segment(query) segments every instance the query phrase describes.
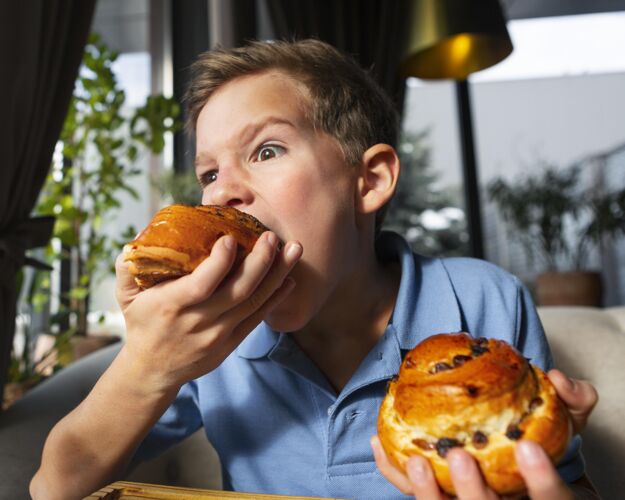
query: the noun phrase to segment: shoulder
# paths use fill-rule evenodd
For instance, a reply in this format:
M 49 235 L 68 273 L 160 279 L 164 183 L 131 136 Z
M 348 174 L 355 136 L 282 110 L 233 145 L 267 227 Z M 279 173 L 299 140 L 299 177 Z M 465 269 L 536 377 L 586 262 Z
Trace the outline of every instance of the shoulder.
M 447 258 L 440 261 L 446 271 L 453 288 L 461 313 L 464 325 L 473 334 L 477 336 L 495 336 L 493 332 L 506 332 L 502 339 L 512 343 L 516 343 L 519 330 L 525 311 L 524 297 L 525 291 L 524 286 L 517 277 L 493 264 L 482 260 L 471 258 Z
M 508 290 L 516 292 L 522 287 L 520 280 L 515 276 L 494 264 L 483 260 L 466 257 L 454 257 L 440 259 L 454 285 L 465 286 L 478 286 L 483 289 L 504 290 Z
M 416 267 L 421 269 L 423 275 L 435 276 L 438 280 L 442 277 L 450 283 L 459 312 L 462 328 L 476 337 L 498 338 L 512 344 L 541 368 L 549 368 L 552 363 L 550 352 L 542 326 L 529 291 L 517 277 L 494 264 L 478 259 L 462 257 L 432 259 L 416 256 Z M 438 282 L 428 294 L 435 295 L 441 286 Z M 423 280 L 430 284 L 437 280 Z M 438 268 L 443 270 L 445 274 L 434 270 Z M 437 296 L 436 301 L 441 301 Z

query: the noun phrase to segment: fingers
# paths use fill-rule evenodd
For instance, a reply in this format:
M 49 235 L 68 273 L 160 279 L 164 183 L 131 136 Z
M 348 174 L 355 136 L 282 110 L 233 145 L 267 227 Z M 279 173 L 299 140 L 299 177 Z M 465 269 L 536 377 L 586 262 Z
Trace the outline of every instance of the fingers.
M 266 231 L 257 241 L 252 252 L 232 274 L 212 299 L 218 308 L 226 310 L 234 307 L 246 301 L 252 301 L 251 308 L 253 312 L 260 307 L 264 301 L 254 302 L 260 299 L 259 295 L 255 293 L 271 268 L 278 255 L 278 240 L 275 234 Z M 286 274 L 284 274 L 274 285 L 273 291 L 281 284 Z M 286 245 L 282 257 L 290 246 Z
M 476 461 L 470 454 L 463 450 L 458 448 L 454 448 L 448 452 L 447 459 L 453 484 L 459 499 L 465 500 L 494 499 L 499 498 L 486 484 Z
M 237 243 L 232 236 L 227 235 L 220 238 L 214 245 L 209 256 L 190 274 L 170 282 L 163 283 L 162 291 L 168 295 L 164 300 L 170 301 L 178 307 L 183 308 L 200 303 L 213 294 L 230 270 L 235 259 Z
M 413 493 L 412 485 L 408 477 L 391 464 L 382 447 L 378 436 L 373 436 L 370 441 L 376 464 L 378 468 L 384 477 L 403 493 L 408 495 Z M 424 497 L 429 498 L 436 499 L 436 497 Z
M 436 500 L 448 498 L 441 490 L 438 485 L 431 467 L 427 460 L 423 457 L 419 456 L 414 456 L 409 459 L 406 465 L 407 475 L 413 486 L 412 491 L 416 498 L 421 499 L 431 499 Z
M 560 370 L 553 369 L 546 373 L 556 389 L 558 395 L 567 406 L 573 421 L 574 432 L 579 433 L 585 427 L 587 420 L 598 401 L 598 394 L 595 388 L 588 382 L 567 377 Z
M 262 256 L 254 260 L 245 260 L 241 267 L 215 295 L 214 302 L 218 309 L 228 310 L 222 317 L 226 323 L 230 322 L 233 328 L 241 322 L 243 318 L 247 318 L 259 311 L 282 284 L 290 271 L 302 255 L 302 246 L 296 242 L 289 242 L 281 253 L 276 258 L 270 270 Z
M 534 500 L 564 500 L 572 499 L 573 495 L 558 474 L 550 459 L 538 444 L 527 440 L 523 440 L 518 442 L 515 448 L 515 456 L 519 470 L 525 481 L 528 491 L 529 496 Z

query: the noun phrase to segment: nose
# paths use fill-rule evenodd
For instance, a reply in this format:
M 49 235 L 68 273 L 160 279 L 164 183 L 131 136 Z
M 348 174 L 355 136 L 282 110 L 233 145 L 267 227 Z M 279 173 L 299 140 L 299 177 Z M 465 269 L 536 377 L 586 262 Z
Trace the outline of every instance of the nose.
M 251 204 L 253 200 L 253 193 L 249 184 L 249 181 L 241 169 L 233 166 L 229 166 L 218 169 L 217 177 L 208 188 L 204 190 L 202 198 L 202 204 L 211 204 L 227 206 L 238 208 Z

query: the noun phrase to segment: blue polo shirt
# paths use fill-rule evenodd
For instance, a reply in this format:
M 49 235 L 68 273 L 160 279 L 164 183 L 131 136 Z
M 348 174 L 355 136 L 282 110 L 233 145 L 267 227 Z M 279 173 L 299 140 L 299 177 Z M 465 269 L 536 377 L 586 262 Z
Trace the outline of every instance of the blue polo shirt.
M 136 459 L 152 457 L 202 427 L 221 458 L 225 490 L 342 498 L 377 499 L 406 498 L 377 471 L 369 443 L 370 437 L 375 434 L 378 411 L 388 380 L 397 373 L 404 355 L 424 338 L 437 333 L 467 331 L 477 337 L 499 338 L 513 344 L 538 366 L 548 370 L 552 364 L 549 348 L 530 296 L 518 279 L 493 265 L 479 260 L 464 258 L 434 259 L 414 255 L 405 240 L 393 233 L 382 233 L 380 248 L 384 257 L 398 260 L 401 266 L 401 282 L 392 318 L 383 335 L 338 395 L 321 372 L 299 348 L 290 335 L 271 330 L 265 323 L 260 324 L 216 370 L 184 385 L 173 404 L 165 413 L 139 448 Z M 579 438 L 574 438 L 558 469 L 564 480 L 570 482 L 579 478 L 584 471 Z

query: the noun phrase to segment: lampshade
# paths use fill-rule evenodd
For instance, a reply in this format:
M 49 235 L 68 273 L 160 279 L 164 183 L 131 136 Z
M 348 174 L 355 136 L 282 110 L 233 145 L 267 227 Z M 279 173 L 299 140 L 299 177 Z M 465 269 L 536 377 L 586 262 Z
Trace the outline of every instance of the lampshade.
M 472 73 L 494 65 L 509 55 L 512 50 L 512 43 L 506 27 L 506 22 L 498 0 L 411 0 L 411 18 L 413 23 L 402 65 L 403 76 L 413 76 L 424 79 L 451 79 L 464 80 Z

